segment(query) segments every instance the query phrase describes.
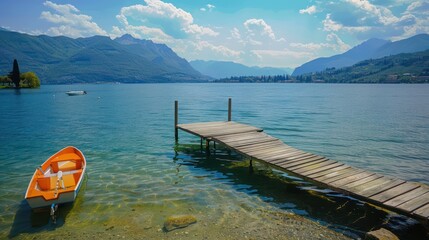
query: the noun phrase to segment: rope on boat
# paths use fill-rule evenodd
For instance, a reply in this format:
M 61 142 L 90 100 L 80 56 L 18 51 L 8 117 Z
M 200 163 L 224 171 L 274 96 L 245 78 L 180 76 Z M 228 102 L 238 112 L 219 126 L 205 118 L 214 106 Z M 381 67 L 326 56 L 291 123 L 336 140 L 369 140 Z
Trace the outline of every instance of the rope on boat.
M 63 178 L 62 171 L 59 171 L 57 174 L 57 178 L 56 185 L 54 193 L 55 198 L 56 197 L 58 193 L 58 190 L 60 182 L 61 182 L 61 185 L 62 189 L 66 189 L 65 186 Z

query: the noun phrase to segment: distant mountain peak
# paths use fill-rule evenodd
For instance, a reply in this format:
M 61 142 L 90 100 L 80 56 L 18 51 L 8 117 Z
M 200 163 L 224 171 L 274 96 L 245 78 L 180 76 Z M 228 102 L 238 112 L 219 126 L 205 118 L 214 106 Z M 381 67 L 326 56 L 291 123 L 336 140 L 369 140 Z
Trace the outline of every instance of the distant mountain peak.
M 154 82 L 177 82 L 206 81 L 211 79 L 194 70 L 187 61 L 180 57 L 172 50 L 163 44 L 156 44 L 149 40 L 140 40 L 127 35 L 113 40 L 106 36 L 94 36 L 86 38 L 51 37 L 43 35 L 35 36 L 8 31 L 0 31 L 0 73 L 10 71 L 10 63 L 14 58 L 18 59 L 23 71 L 27 69 L 36 73 L 43 83 L 54 83 L 58 84 L 84 82 L 126 82 L 131 83 Z
M 364 60 L 380 58 L 386 56 L 404 53 L 409 53 L 423 51 L 429 48 L 429 34 L 420 34 L 403 40 L 393 42 L 386 40 L 375 38 L 373 38 L 363 42 L 344 53 L 328 57 L 318 58 L 308 62 L 296 68 L 292 75 L 298 75 L 323 71 L 328 68 L 341 68 L 350 66 Z
M 139 41 L 140 40 L 135 38 L 131 35 L 129 34 L 125 34 L 120 37 L 114 39 L 114 41 L 118 42 L 119 43 L 126 45 L 131 44 L 137 44 Z
M 250 67 L 242 64 L 229 61 L 217 61 L 211 60 L 207 61 L 201 60 L 195 60 L 190 62 L 191 66 L 203 74 L 215 78 L 226 78 L 234 76 L 251 76 L 274 75 L 281 75 L 290 74 L 292 71 L 292 69 L 285 68 L 259 67 Z
M 155 44 L 153 41 L 144 39 L 140 39 L 136 38 L 129 34 L 125 34 L 120 37 L 114 39 L 114 41 L 115 41 L 123 45 L 141 44 Z

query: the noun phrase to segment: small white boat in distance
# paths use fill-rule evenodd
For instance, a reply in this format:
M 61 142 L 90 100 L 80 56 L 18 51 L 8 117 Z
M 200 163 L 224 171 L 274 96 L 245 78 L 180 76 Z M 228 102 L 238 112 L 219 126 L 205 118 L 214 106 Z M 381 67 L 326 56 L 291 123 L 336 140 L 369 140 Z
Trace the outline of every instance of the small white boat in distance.
M 69 96 L 84 95 L 88 93 L 85 91 L 80 90 L 78 91 L 69 91 L 65 93 L 69 95 Z
M 40 167 L 36 169 L 26 191 L 25 198 L 32 209 L 37 208 L 50 206 L 53 204 L 60 204 L 74 201 L 82 184 L 86 168 L 86 160 L 82 152 L 78 149 L 72 146 L 70 146 L 61 150 L 46 160 Z

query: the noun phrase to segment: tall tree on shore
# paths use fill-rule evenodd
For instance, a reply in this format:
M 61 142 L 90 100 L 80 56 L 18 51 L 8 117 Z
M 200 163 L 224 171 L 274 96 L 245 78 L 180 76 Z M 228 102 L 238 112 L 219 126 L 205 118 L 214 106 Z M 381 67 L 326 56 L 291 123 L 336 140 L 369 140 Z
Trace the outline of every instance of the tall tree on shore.
M 20 86 L 20 73 L 18 63 L 16 59 L 14 59 L 13 64 L 13 69 L 11 73 L 9 75 L 12 81 L 15 85 L 16 88 L 19 88 Z

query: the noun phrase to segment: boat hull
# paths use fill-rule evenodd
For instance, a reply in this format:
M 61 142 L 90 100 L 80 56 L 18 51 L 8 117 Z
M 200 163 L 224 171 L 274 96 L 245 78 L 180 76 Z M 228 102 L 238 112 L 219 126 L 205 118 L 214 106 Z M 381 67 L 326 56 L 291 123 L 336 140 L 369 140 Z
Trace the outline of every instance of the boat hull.
M 70 96 L 84 95 L 88 93 L 85 91 L 69 91 L 65 93 L 68 94 Z
M 69 146 L 61 150 L 52 156 L 41 165 L 40 168 L 36 169 L 30 182 L 26 192 L 25 198 L 31 208 L 36 208 L 47 207 L 53 204 L 59 204 L 73 202 L 76 198 L 83 182 L 86 170 L 86 160 L 81 151 L 74 147 Z
M 75 198 L 77 197 L 77 193 L 75 192 L 68 192 L 60 195 L 57 199 L 47 200 L 42 197 L 39 196 L 39 197 L 28 198 L 27 201 L 30 207 L 34 209 L 35 208 L 47 207 L 52 205 L 53 204 L 61 204 L 65 203 L 74 202 Z

